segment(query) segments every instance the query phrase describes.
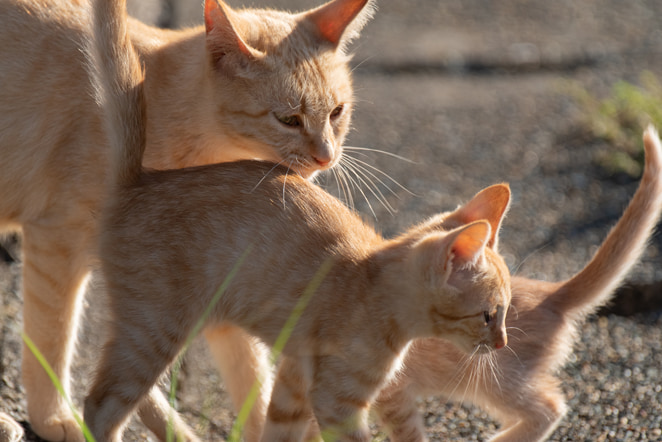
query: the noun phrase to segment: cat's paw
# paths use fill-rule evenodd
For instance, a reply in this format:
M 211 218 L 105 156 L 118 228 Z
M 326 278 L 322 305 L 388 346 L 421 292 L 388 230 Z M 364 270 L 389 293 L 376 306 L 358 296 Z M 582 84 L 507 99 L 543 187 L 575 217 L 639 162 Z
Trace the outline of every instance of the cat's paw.
M 22 440 L 24 435 L 24 431 L 21 425 L 8 415 L 4 413 L 0 412 L 0 441 L 7 442 L 18 442 Z
M 54 442 L 86 442 L 82 430 L 72 415 L 68 413 L 63 415 L 57 415 L 38 420 L 31 418 L 30 424 L 34 432 L 42 438 Z

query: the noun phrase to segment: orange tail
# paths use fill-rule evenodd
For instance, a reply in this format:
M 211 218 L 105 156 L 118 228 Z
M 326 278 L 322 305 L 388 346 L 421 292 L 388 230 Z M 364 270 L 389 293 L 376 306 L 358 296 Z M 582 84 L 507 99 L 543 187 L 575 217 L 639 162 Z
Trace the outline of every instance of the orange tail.
M 650 125 L 644 133 L 645 169 L 639 186 L 626 210 L 591 260 L 581 271 L 567 281 L 549 298 L 550 302 L 556 303 L 560 311 L 588 314 L 605 304 L 632 267 L 640 258 L 657 223 L 662 206 L 662 146 L 656 129 Z

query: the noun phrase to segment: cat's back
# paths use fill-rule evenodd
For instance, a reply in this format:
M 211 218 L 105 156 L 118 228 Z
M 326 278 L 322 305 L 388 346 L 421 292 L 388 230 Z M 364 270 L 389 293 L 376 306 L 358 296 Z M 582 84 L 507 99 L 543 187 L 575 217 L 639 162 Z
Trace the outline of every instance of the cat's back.
M 105 219 L 103 244 L 110 249 L 156 250 L 181 245 L 186 251 L 183 260 L 197 261 L 202 257 L 219 256 L 243 250 L 257 242 L 261 247 L 278 249 L 285 260 L 287 255 L 312 257 L 333 254 L 358 257 L 372 244 L 380 243 L 381 237 L 357 215 L 320 188 L 283 167 L 256 161 L 237 162 L 147 173 L 138 185 L 124 190 L 115 200 Z M 159 232 L 153 235 L 145 235 L 144 232 Z

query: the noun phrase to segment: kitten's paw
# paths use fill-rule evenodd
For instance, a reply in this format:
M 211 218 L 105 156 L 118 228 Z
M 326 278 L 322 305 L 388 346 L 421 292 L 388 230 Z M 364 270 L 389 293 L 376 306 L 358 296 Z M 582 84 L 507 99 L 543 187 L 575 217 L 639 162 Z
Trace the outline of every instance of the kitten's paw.
M 66 414 L 47 417 L 46 419 L 36 420 L 31 417 L 30 424 L 34 432 L 42 438 L 54 442 L 86 442 L 81 429 L 71 414 L 67 413 Z
M 8 415 L 4 413 L 0 412 L 0 441 L 7 442 L 18 442 L 22 440 L 24 435 L 24 431 L 21 425 Z

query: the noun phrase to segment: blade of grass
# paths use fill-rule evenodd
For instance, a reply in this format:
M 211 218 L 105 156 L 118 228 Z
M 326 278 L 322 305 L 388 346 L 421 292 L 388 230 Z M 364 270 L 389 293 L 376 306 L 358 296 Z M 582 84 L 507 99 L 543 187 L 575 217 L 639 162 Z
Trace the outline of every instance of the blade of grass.
M 186 339 L 183 349 L 173 366 L 171 373 L 171 380 L 170 385 L 169 400 L 171 407 L 171 416 L 166 434 L 166 441 L 171 442 L 174 440 L 173 427 L 173 419 L 175 411 L 175 397 L 178 383 L 177 380 L 181 368 L 183 357 L 193 340 L 200 332 L 204 326 L 213 309 L 219 301 L 222 295 L 236 275 L 239 269 L 253 248 L 253 245 L 250 245 L 239 258 L 224 280 L 221 284 L 203 313 L 196 323 L 193 329 Z
M 302 315 L 312 296 L 318 288 L 330 270 L 333 264 L 333 260 L 327 259 L 320 267 L 315 274 L 299 299 L 278 336 L 271 351 L 270 358 L 270 364 L 273 366 L 280 355 L 291 335 L 295 326 Z M 240 441 L 244 426 L 259 394 L 262 383 L 261 379 L 257 379 L 252 386 L 248 396 L 244 402 L 230 433 L 228 438 L 228 442 L 235 442 Z
M 23 331 L 21 335 L 24 342 L 46 372 L 58 392 L 65 400 L 72 412 L 76 421 L 80 427 L 87 442 L 94 442 L 95 440 L 88 428 L 74 406 L 64 389 L 59 379 L 48 362 L 32 340 L 28 337 L 26 333 Z

